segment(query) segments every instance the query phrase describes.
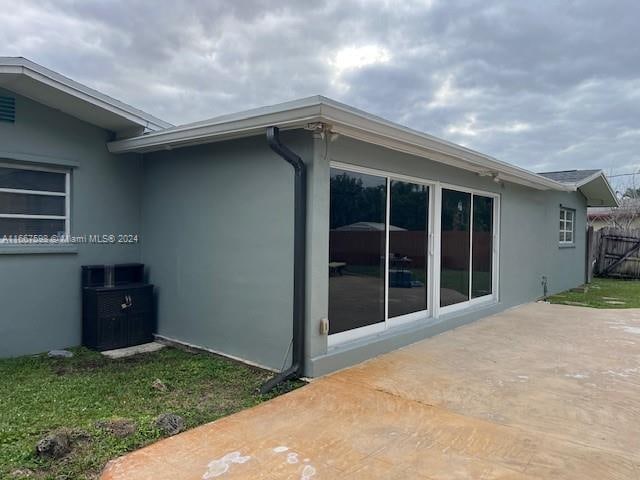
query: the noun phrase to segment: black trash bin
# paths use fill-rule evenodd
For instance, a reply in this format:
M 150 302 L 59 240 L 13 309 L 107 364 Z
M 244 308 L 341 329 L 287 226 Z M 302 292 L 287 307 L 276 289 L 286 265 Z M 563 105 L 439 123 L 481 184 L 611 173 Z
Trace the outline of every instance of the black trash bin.
M 83 345 L 99 351 L 128 347 L 153 341 L 153 335 L 155 328 L 153 285 L 144 282 L 144 264 L 136 263 L 110 265 L 92 265 L 82 266 L 83 307 L 82 338 Z

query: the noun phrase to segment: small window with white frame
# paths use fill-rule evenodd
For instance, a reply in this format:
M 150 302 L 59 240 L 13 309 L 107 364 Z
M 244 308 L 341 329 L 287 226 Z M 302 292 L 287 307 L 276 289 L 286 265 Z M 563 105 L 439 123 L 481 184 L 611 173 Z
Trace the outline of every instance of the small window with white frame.
M 0 164 L 0 244 L 57 243 L 67 242 L 70 226 L 69 212 L 70 208 L 70 172 L 66 170 Z
M 560 207 L 560 220 L 559 241 L 560 245 L 573 245 L 575 240 L 575 210 L 563 207 Z

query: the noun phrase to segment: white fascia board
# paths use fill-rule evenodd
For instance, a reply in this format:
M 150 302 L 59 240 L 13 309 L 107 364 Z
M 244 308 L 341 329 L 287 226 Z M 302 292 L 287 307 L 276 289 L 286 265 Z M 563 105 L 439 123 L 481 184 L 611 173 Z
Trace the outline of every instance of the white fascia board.
M 517 167 L 510 165 L 474 151 L 399 125 L 320 96 L 316 96 L 270 107 L 256 109 L 183 126 L 108 143 L 109 151 L 113 153 L 138 152 L 150 152 L 263 134 L 268 126 L 277 126 L 282 129 L 304 128 L 310 123 L 320 122 L 328 124 L 333 132 L 371 143 L 479 173 L 496 173 L 503 180 L 543 190 L 575 191 L 575 187 L 558 182 Z
M 36 81 L 100 108 L 150 130 L 155 131 L 172 127 L 173 125 L 92 89 L 26 59 L 20 57 L 0 58 L 0 74 L 24 75 Z
M 277 126 L 283 129 L 301 128 L 305 127 L 310 123 L 321 121 L 319 106 L 311 105 L 257 116 L 230 118 L 210 123 L 204 123 L 174 128 L 164 131 L 156 132 L 128 139 L 119 140 L 108 143 L 108 150 L 113 153 L 138 152 L 148 152 L 196 145 L 262 134 L 268 126 Z

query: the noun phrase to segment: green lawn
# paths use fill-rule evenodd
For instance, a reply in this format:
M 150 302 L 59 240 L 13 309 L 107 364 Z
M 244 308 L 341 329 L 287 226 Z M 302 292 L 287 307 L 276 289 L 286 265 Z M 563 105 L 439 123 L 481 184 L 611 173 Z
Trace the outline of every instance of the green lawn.
M 183 416 L 188 429 L 255 405 L 285 390 L 297 387 L 301 382 L 287 385 L 279 392 L 265 396 L 257 394 L 257 388 L 269 377 L 269 373 L 212 355 L 167 348 L 160 351 L 119 360 L 110 360 L 97 353 L 84 349 L 74 349 L 75 356 L 70 359 L 51 359 L 44 355 L 0 360 L 0 478 L 75 479 L 95 479 L 108 460 L 159 439 L 163 434 L 154 426 L 155 417 L 164 412 L 171 412 Z M 88 441 L 83 442 L 66 457 L 57 461 L 40 459 L 35 456 L 35 444 L 42 436 L 58 428 L 80 429 L 89 434 Z M 126 438 L 119 438 L 97 427 L 96 422 L 115 418 L 131 419 L 137 424 L 137 432 Z M 151 386 L 159 378 L 167 387 L 165 392 Z M 32 476 L 11 475 L 18 469 L 34 471 Z
M 559 304 L 580 305 L 598 308 L 640 308 L 640 281 L 636 280 L 606 279 L 604 278 L 594 278 L 593 282 L 586 287 L 585 292 L 581 292 L 569 291 L 554 295 L 547 299 L 552 303 Z

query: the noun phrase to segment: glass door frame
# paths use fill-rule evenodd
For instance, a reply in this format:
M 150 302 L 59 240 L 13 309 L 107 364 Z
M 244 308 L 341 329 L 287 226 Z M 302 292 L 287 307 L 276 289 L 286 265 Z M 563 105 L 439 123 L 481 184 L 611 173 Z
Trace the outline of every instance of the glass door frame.
M 437 240 L 437 267 L 436 284 L 432 287 L 438 292 L 433 296 L 438 298 L 438 302 L 433 306 L 437 316 L 467 309 L 472 306 L 495 303 L 499 302 L 499 271 L 500 207 L 500 194 L 446 183 L 439 182 L 437 186 Z M 469 300 L 442 307 L 440 305 L 440 300 L 441 226 L 442 204 L 442 189 L 452 190 L 471 194 L 470 223 L 469 290 Z M 492 239 L 492 293 L 484 296 L 473 298 L 471 293 L 473 280 L 473 208 L 475 195 L 493 198 Z
M 358 166 L 351 164 L 331 161 L 329 167 L 357 173 L 372 175 L 384 178 L 386 187 L 385 232 L 384 305 L 384 321 L 350 330 L 328 335 L 328 346 L 330 347 L 370 335 L 383 332 L 388 329 L 407 324 L 429 319 L 433 317 L 433 309 L 440 300 L 436 296 L 434 285 L 435 277 L 439 276 L 439 271 L 435 270 L 436 264 L 436 257 L 439 252 L 439 246 L 436 242 L 436 237 L 434 228 L 436 192 L 437 182 L 421 178 L 388 172 L 372 168 Z M 427 258 L 427 270 L 426 274 L 427 288 L 427 309 L 395 317 L 389 319 L 389 266 L 390 232 L 389 228 L 391 200 L 391 184 L 394 180 L 422 185 L 428 187 Z
M 386 199 L 385 226 L 385 286 L 384 290 L 385 312 L 384 321 L 361 327 L 329 335 L 327 340 L 329 348 L 348 342 L 384 332 L 389 329 L 408 324 L 438 321 L 440 316 L 468 309 L 473 306 L 488 305 L 499 302 L 499 275 L 501 194 L 423 178 L 399 174 L 387 171 L 336 161 L 330 161 L 330 167 L 356 173 L 367 174 L 385 178 L 387 195 Z M 472 274 L 469 281 L 470 287 L 469 300 L 440 308 L 441 231 L 442 195 L 443 188 L 472 194 L 472 205 L 470 214 L 473 218 L 473 194 L 493 198 L 492 273 L 492 293 L 481 297 L 471 298 Z M 389 231 L 391 192 L 390 185 L 392 180 L 396 180 L 423 185 L 429 188 L 427 256 L 428 261 L 427 276 L 427 309 L 392 318 L 388 318 L 389 266 Z M 473 240 L 470 236 L 470 272 L 472 272 L 473 253 L 472 248 Z M 473 224 L 469 224 L 472 233 Z

